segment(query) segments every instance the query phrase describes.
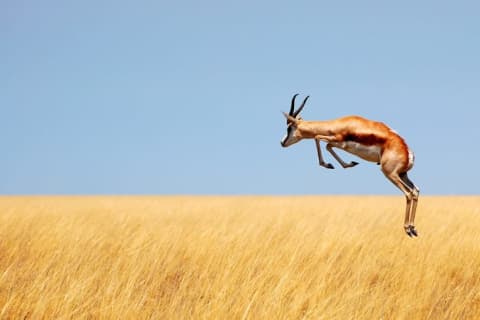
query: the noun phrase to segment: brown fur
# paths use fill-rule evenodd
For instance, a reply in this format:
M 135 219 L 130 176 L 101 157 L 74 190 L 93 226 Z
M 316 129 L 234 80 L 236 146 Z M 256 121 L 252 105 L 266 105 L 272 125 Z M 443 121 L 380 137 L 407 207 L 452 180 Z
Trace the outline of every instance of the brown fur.
M 402 162 L 402 167 L 401 171 L 408 171 L 408 147 L 403 138 L 382 122 L 373 121 L 359 116 L 348 116 L 333 120 L 325 121 L 310 121 L 296 120 L 296 125 L 298 129 L 298 134 L 300 139 L 314 138 L 319 135 L 334 136 L 339 141 L 350 141 L 357 142 L 363 145 L 368 146 L 376 145 L 381 146 L 382 154 L 386 148 L 395 152 L 397 160 Z
M 327 149 L 344 168 L 354 167 L 357 162 L 346 163 L 332 150 L 334 146 L 356 155 L 368 161 L 379 162 L 384 175 L 404 193 L 407 201 L 404 228 L 409 236 L 417 236 L 414 224 L 415 214 L 419 193 L 419 189 L 408 179 L 407 172 L 413 167 L 413 152 L 411 160 L 409 156 L 411 151 L 402 137 L 382 122 L 373 121 L 359 116 L 349 116 L 327 121 L 304 121 L 285 114 L 288 123 L 296 129 L 293 134 L 294 140 L 282 146 L 288 146 L 303 139 L 315 139 L 320 165 L 330 169 L 335 168 L 330 164 L 324 161 L 321 153 L 319 141 L 328 142 Z

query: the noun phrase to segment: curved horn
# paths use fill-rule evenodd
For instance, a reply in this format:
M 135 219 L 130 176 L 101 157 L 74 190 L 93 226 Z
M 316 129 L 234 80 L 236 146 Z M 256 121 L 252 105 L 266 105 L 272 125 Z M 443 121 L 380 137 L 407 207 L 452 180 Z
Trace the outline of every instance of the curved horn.
M 289 115 L 293 115 L 294 113 L 294 106 L 296 97 L 299 95 L 298 93 L 294 95 L 291 102 L 291 106 L 290 110 Z
M 304 100 L 299 108 L 293 115 L 294 118 L 295 116 L 295 119 L 300 112 L 301 112 L 304 107 L 307 100 L 308 100 L 309 96 L 307 96 Z

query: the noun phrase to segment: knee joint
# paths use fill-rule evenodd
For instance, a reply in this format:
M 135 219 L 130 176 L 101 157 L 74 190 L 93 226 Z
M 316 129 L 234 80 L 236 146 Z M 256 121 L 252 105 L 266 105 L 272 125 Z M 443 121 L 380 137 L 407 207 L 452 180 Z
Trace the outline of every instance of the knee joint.
M 415 186 L 412 191 L 412 195 L 414 199 L 414 200 L 418 200 L 418 199 L 420 192 L 419 188 Z

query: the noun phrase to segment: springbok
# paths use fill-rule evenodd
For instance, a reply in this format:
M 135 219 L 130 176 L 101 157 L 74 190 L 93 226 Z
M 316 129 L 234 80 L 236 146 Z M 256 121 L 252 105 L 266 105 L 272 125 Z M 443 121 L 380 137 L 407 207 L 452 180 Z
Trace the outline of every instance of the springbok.
M 418 236 L 414 223 L 420 189 L 409 179 L 407 173 L 414 165 L 414 155 L 405 142 L 396 132 L 383 123 L 374 121 L 358 116 L 348 116 L 326 121 L 305 121 L 299 115 L 309 97 L 307 96 L 299 108 L 295 111 L 295 99 L 299 94 L 295 94 L 292 99 L 289 113 L 284 113 L 287 120 L 287 133 L 281 142 L 282 147 L 288 147 L 304 139 L 314 139 L 316 146 L 319 161 L 319 165 L 329 169 L 334 169 L 333 165 L 324 161 L 320 146 L 320 141 L 326 141 L 326 148 L 329 152 L 340 164 L 344 168 L 349 168 L 358 165 L 354 160 L 348 163 L 340 158 L 333 148 L 338 148 L 355 155 L 365 160 L 379 164 L 384 175 L 406 195 L 406 207 L 404 223 L 404 229 L 408 236 Z

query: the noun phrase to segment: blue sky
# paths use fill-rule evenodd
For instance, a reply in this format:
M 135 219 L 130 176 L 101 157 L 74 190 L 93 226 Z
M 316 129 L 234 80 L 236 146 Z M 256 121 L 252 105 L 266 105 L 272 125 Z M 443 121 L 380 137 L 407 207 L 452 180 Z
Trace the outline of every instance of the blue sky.
M 0 158 L 0 194 L 399 194 L 398 190 L 385 179 L 376 165 L 362 161 L 353 169 L 327 170 L 318 166 L 314 141 L 305 141 L 284 150 L 278 143 L 285 133 L 285 122 L 281 111 L 287 111 L 291 97 L 295 92 L 312 96 L 302 114 L 305 119 L 329 119 L 350 114 L 356 114 L 385 122 L 402 134 L 416 154 L 416 164 L 409 175 L 425 194 L 478 194 L 479 169 L 480 63 L 480 5 L 474 1 L 405 1 L 394 3 L 382 1 L 238 1 L 36 1 L 2 0 L 0 4 L 0 143 L 3 152 Z M 354 156 L 342 154 L 348 162 Z

